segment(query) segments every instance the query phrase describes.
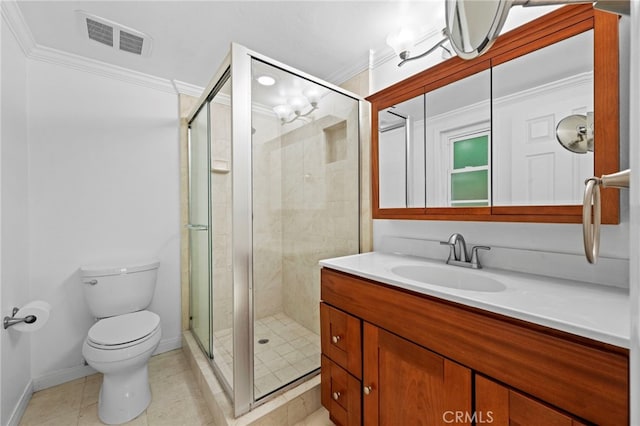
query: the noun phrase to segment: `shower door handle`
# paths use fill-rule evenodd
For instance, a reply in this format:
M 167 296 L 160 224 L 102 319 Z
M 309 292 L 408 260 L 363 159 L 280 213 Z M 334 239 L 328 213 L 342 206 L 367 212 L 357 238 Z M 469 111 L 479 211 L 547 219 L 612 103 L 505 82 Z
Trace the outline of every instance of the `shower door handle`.
M 190 230 L 200 231 L 204 231 L 208 230 L 208 226 L 206 225 L 191 224 L 187 224 L 185 227 Z

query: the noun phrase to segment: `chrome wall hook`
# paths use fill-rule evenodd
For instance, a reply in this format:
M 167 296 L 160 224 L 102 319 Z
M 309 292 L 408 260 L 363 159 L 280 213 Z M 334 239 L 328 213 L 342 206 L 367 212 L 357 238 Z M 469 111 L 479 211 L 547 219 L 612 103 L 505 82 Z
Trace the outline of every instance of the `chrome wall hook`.
M 14 307 L 12 310 L 12 317 L 5 316 L 3 322 L 4 329 L 5 329 L 16 324 L 24 322 L 28 324 L 32 324 L 32 323 L 36 322 L 37 318 L 35 315 L 29 315 L 23 318 L 16 318 L 15 316 L 18 312 L 20 308 Z

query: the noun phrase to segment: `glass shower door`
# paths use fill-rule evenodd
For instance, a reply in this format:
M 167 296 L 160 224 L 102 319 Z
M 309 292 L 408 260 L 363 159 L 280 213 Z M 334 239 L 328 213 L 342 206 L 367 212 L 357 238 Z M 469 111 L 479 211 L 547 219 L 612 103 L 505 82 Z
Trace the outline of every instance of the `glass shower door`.
M 320 296 L 320 259 L 357 253 L 359 249 L 359 104 L 357 100 L 305 78 L 256 59 L 251 59 L 252 76 L 270 76 L 275 83 L 265 87 L 254 77 L 251 88 L 252 162 L 253 346 L 254 399 L 259 400 L 293 383 L 320 368 L 319 306 Z
M 208 104 L 210 117 L 210 175 L 211 221 L 210 233 L 212 238 L 211 254 L 212 324 L 212 358 L 228 389 L 233 389 L 234 350 L 233 345 L 233 298 L 232 247 L 233 238 L 232 231 L 231 120 L 230 91 L 230 79 L 223 76 L 218 90 Z
M 211 313 L 210 266 L 209 255 L 210 251 L 209 224 L 209 169 L 208 165 L 209 151 L 208 104 L 205 104 L 191 123 L 189 131 L 189 224 L 187 225 L 189 232 L 190 258 L 190 303 L 191 307 L 190 320 L 191 329 L 194 336 L 208 356 L 211 357 Z

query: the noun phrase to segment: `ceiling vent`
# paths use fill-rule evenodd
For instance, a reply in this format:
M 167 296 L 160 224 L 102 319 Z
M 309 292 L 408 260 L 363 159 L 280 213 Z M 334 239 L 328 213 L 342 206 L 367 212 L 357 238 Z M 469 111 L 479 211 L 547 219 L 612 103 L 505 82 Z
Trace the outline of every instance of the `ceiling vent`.
M 87 29 L 89 38 L 98 42 L 105 44 L 109 46 L 113 46 L 113 27 L 107 25 L 89 18 L 86 18 Z
M 115 49 L 143 56 L 149 56 L 151 49 L 151 38 L 142 32 L 129 28 L 115 22 L 79 10 L 76 11 L 78 19 L 78 27 L 83 35 L 92 40 Z

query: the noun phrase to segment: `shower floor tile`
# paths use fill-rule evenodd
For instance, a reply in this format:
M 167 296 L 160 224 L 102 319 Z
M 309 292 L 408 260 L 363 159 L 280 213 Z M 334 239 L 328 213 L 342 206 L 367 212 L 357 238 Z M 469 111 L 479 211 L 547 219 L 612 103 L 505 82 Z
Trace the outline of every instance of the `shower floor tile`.
M 256 399 L 266 395 L 271 392 L 312 371 L 320 366 L 320 337 L 283 313 L 279 313 L 256 321 L 254 325 L 254 391 Z M 233 364 L 231 330 L 225 329 L 214 332 L 213 339 L 213 352 L 216 363 L 228 382 L 232 383 Z M 267 339 L 267 343 L 259 343 Z

